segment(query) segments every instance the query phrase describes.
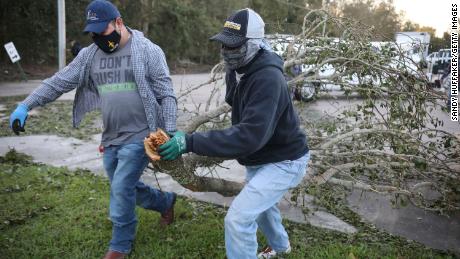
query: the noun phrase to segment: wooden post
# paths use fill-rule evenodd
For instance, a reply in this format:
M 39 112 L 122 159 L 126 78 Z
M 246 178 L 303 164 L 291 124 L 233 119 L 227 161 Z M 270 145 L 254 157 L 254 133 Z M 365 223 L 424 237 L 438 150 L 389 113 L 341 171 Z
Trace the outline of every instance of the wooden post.
M 18 61 L 14 63 L 18 64 L 17 65 L 20 71 L 21 76 L 23 80 L 27 82 L 28 80 L 24 71 L 22 67 L 23 66 L 21 66 L 19 61 Z

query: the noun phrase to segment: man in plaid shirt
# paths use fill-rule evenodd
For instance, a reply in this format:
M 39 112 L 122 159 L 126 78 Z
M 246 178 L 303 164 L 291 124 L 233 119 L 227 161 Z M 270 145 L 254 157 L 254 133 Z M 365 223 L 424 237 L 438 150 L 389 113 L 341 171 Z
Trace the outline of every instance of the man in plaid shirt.
M 123 258 L 131 251 L 137 223 L 135 212 L 135 205 L 161 213 L 160 225 L 168 225 L 173 223 L 176 194 L 159 191 L 144 184 L 139 179 L 148 162 L 144 149 L 143 140 L 149 133 L 160 127 L 169 132 L 175 132 L 177 104 L 164 54 L 160 47 L 151 42 L 140 32 L 126 27 L 117 8 L 110 2 L 103 0 L 93 0 L 86 9 L 86 26 L 83 32 L 90 33 L 94 43 L 80 51 L 78 55 L 69 65 L 46 80 L 19 105 L 10 117 L 10 126 L 16 134 L 23 131 L 28 112 L 32 109 L 53 101 L 63 94 L 76 88 L 76 93 L 73 109 L 73 126 L 77 128 L 85 113 L 101 108 L 104 127 L 101 143 L 104 152 L 103 163 L 111 184 L 110 197 L 110 215 L 113 225 L 112 238 L 105 258 Z

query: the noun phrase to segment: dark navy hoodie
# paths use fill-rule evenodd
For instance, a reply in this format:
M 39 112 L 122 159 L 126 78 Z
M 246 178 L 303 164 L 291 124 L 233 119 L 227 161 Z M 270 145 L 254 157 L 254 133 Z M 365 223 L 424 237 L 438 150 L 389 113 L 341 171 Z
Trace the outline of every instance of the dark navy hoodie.
M 193 152 L 199 155 L 230 158 L 236 158 L 241 165 L 256 165 L 298 159 L 308 152 L 306 137 L 299 127 L 299 119 L 293 107 L 285 78 L 283 74 L 283 62 L 279 55 L 261 49 L 251 62 L 244 67 L 238 69 L 237 72 L 243 75 L 237 85 L 234 72 L 227 72 L 226 81 L 227 86 L 226 101 L 232 108 L 232 126 L 226 129 L 195 133 L 186 135 L 187 152 Z

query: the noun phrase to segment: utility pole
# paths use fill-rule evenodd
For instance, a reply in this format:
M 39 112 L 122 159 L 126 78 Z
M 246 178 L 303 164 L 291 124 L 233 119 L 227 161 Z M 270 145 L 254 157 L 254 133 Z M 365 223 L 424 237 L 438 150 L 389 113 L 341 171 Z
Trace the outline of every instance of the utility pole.
M 66 45 L 65 18 L 65 0 L 57 0 L 58 8 L 58 56 L 59 70 L 60 70 L 65 67 L 66 63 Z

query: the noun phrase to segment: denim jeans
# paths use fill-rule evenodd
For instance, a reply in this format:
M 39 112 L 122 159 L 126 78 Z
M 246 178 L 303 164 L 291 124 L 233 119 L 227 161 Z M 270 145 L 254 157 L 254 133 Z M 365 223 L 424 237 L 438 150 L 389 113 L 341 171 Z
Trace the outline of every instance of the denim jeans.
M 112 232 L 112 239 L 109 246 L 110 250 L 126 253 L 130 253 L 135 235 L 137 222 L 137 218 L 135 214 L 135 206 L 137 205 L 143 208 L 163 213 L 172 205 L 173 198 L 173 194 L 159 191 L 146 185 L 139 180 L 148 163 L 148 159 L 145 153 L 143 142 L 139 142 L 117 146 L 110 146 L 105 148 L 104 152 L 103 161 L 104 167 L 108 175 L 110 183 L 110 217 L 113 225 Z
M 296 186 L 300 183 L 306 172 L 306 167 L 310 157 L 309 152 L 302 157 L 294 161 L 289 160 L 256 166 L 247 166 L 247 182 L 241 192 L 236 196 L 229 209 L 225 218 L 225 240 L 227 257 L 230 259 L 243 259 L 256 258 L 258 248 L 256 233 L 258 226 L 266 238 L 270 246 L 276 251 L 281 252 L 286 250 L 289 246 L 289 242 L 288 235 L 282 224 L 281 216 L 277 204 L 288 190 Z

